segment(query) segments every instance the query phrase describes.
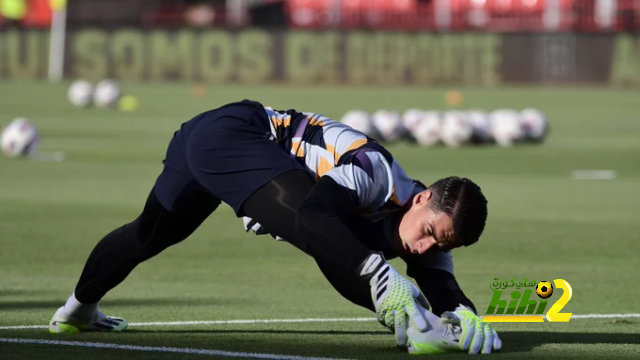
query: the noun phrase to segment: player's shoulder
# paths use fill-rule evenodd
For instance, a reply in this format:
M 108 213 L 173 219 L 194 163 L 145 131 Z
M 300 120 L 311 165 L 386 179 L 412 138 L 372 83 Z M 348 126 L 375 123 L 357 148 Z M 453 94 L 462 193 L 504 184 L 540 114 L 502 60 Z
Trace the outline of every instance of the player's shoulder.
M 367 159 L 372 160 L 376 159 L 379 160 L 383 160 L 391 167 L 395 161 L 393 155 L 382 145 L 376 141 L 365 136 L 366 141 L 364 142 L 358 147 L 348 151 L 341 156 L 337 165 L 356 163 L 362 165 L 367 162 Z M 377 154 L 381 156 L 373 158 L 372 154 Z

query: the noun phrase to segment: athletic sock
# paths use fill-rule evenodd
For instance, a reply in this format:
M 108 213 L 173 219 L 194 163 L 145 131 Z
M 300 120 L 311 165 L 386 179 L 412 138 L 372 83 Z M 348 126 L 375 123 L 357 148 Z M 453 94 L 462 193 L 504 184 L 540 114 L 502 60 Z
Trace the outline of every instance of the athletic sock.
M 72 294 L 67 301 L 64 307 L 66 315 L 76 320 L 89 322 L 94 320 L 98 314 L 98 302 L 91 304 L 82 304 L 76 299 L 75 294 Z

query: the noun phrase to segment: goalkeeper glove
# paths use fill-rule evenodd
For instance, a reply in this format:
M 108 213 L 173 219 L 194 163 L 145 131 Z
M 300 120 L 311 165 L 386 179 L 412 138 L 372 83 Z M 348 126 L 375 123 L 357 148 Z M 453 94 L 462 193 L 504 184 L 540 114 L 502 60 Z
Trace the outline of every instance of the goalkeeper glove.
M 471 354 L 477 354 L 481 352 L 484 354 L 489 354 L 493 351 L 499 351 L 502 347 L 502 343 L 496 332 L 489 323 L 483 323 L 481 319 L 469 308 L 461 304 L 452 312 L 444 312 L 441 317 L 444 323 L 462 327 L 462 332 L 459 343 L 460 349 Z
M 245 232 L 253 231 L 255 235 L 260 235 L 269 234 L 275 239 L 279 241 L 285 240 L 278 236 L 272 234 L 264 228 L 261 224 L 249 217 L 244 216 L 243 219 L 244 226 Z
M 378 321 L 395 333 L 398 346 L 407 346 L 407 317 L 411 320 L 418 331 L 427 331 L 427 323 L 423 315 L 416 305 L 416 301 L 428 309 L 428 303 L 415 285 L 396 271 L 391 265 L 386 262 L 382 254 L 374 253 L 365 260 L 361 268 L 360 275 L 374 274 L 370 279 L 371 294 L 377 316 Z

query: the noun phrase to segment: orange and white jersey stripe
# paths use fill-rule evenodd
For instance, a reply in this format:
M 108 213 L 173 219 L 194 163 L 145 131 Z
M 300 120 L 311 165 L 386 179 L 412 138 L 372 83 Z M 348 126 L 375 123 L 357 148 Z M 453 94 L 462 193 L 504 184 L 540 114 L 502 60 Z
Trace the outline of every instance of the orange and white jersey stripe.
M 316 113 L 300 112 L 293 110 L 281 111 L 265 107 L 274 141 L 278 142 L 302 163 L 318 180 L 323 176 L 330 176 L 339 184 L 356 192 L 363 212 L 374 218 L 382 216 L 388 211 L 393 211 L 405 205 L 411 198 L 414 193 L 424 190 L 424 186 L 408 177 L 402 168 L 386 149 L 376 142 L 347 125 Z

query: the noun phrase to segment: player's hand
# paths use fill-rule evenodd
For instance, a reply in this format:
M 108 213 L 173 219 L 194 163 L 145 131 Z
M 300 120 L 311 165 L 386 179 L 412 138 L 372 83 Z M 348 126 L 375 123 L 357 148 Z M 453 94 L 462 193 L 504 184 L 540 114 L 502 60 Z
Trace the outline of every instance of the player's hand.
M 423 307 L 428 308 L 428 303 L 417 287 L 406 278 L 398 273 L 390 264 L 384 262 L 370 280 L 371 293 L 377 316 L 378 321 L 395 333 L 398 346 L 406 346 L 407 342 L 407 319 L 409 319 L 418 331 L 426 331 L 428 327 L 427 322 L 423 315 L 416 306 L 416 302 L 420 303 Z
M 502 343 L 496 332 L 489 323 L 483 323 L 481 319 L 469 308 L 461 304 L 455 311 L 443 313 L 441 317 L 444 323 L 448 323 L 462 328 L 462 332 L 459 344 L 460 349 L 471 354 L 479 354 L 477 353 L 489 354 L 495 351 L 499 351 L 502 347 Z

